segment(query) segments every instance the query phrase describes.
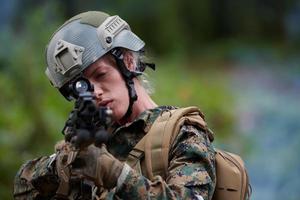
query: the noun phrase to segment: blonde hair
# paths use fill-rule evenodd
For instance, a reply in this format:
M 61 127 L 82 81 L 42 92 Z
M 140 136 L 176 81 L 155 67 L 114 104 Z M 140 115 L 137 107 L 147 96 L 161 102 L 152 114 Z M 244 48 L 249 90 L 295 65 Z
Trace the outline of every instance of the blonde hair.
M 154 92 L 154 88 L 152 83 L 150 82 L 148 74 L 144 72 L 144 63 L 147 59 L 143 51 L 129 51 L 132 53 L 134 60 L 135 71 L 140 72 L 143 74 L 137 77 L 141 84 L 149 95 L 153 94 Z

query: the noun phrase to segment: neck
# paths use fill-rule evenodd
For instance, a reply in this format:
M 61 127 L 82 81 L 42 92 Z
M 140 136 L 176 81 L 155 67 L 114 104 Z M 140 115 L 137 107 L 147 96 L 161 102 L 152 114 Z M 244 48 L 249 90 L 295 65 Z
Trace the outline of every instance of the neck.
M 155 108 L 157 105 L 151 98 L 146 91 L 139 83 L 137 80 L 133 80 L 135 81 L 135 87 L 137 94 L 138 98 L 134 103 L 132 107 L 132 112 L 130 116 L 128 118 L 121 121 L 120 120 L 120 124 L 124 124 L 129 123 L 133 121 L 143 112 L 146 110 Z

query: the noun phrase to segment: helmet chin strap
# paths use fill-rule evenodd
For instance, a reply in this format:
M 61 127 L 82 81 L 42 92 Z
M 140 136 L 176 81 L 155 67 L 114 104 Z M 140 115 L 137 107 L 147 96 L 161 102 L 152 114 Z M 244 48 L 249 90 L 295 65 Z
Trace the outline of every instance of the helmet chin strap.
M 124 116 L 123 116 L 121 120 L 127 121 L 125 120 L 128 119 L 132 113 L 132 108 L 134 103 L 137 99 L 138 97 L 135 90 L 133 78 L 138 76 L 142 74 L 143 73 L 131 71 L 126 67 L 124 62 L 123 59 L 123 55 L 120 49 L 113 49 L 111 52 L 116 61 L 116 63 L 121 74 L 126 84 L 127 90 L 128 88 L 129 100 L 129 105 L 127 110 Z

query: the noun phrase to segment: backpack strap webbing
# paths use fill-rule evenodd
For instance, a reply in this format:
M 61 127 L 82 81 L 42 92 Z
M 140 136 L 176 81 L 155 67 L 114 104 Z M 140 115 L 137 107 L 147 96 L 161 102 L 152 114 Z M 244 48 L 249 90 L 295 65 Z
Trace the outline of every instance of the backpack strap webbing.
M 155 121 L 148 132 L 138 143 L 130 153 L 127 161 L 131 166 L 135 165 L 134 169 L 140 168 L 140 162 L 138 165 L 137 157 L 141 157 L 141 155 L 144 155 L 144 160 L 145 164 L 143 166 L 145 167 L 146 175 L 149 179 L 153 179 L 154 175 L 159 175 L 165 178 L 167 177 L 169 152 L 170 145 L 173 144 L 174 141 L 179 132 L 179 131 L 183 124 L 194 125 L 201 128 L 206 131 L 207 130 L 206 123 L 204 120 L 204 116 L 201 112 L 197 107 L 187 107 L 185 108 L 179 108 L 179 109 L 163 111 L 159 117 Z M 211 133 L 210 138 L 212 141 L 213 137 Z

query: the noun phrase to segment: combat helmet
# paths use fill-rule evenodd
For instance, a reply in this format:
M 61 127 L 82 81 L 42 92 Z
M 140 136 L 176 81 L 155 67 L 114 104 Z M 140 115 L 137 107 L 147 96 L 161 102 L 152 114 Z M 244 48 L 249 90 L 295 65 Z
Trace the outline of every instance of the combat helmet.
M 45 72 L 50 81 L 54 87 L 58 88 L 65 98 L 71 101 L 72 97 L 68 92 L 67 87 L 70 82 L 78 77 L 80 77 L 86 68 L 107 53 L 111 53 L 114 57 L 127 86 L 130 100 L 130 104 L 127 111 L 126 115 L 130 114 L 133 103 L 137 99 L 136 92 L 134 88 L 133 78 L 139 75 L 141 73 L 129 71 L 124 64 L 122 52 L 119 48 L 125 48 L 134 51 L 142 51 L 145 44 L 138 36 L 133 33 L 127 23 L 117 15 L 111 16 L 106 13 L 97 11 L 90 11 L 76 15 L 64 23 L 52 36 L 46 50 L 46 56 L 47 68 Z

